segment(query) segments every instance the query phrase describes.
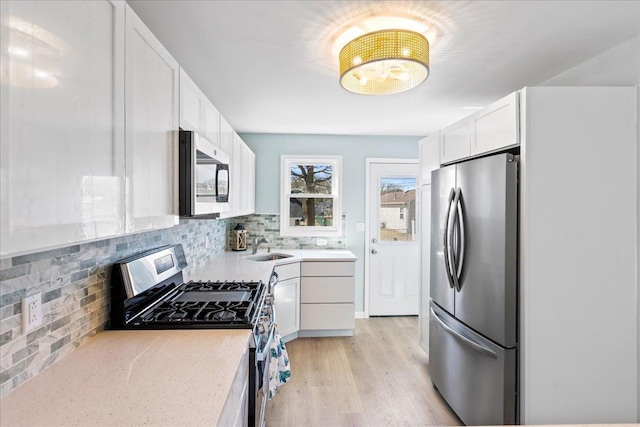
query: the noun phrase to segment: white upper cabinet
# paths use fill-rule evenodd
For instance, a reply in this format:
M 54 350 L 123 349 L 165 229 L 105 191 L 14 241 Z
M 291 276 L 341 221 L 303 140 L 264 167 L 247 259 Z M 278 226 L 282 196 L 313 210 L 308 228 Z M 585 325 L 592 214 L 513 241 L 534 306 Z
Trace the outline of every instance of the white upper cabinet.
M 465 158 L 470 156 L 471 139 L 473 131 L 473 122 L 470 118 L 466 118 L 446 128 L 441 131 L 440 146 L 440 163 L 442 164 Z
M 234 143 L 234 136 L 235 132 L 231 126 L 221 114 L 220 117 L 220 148 L 231 157 L 233 149 Z
M 127 4 L 126 11 L 126 152 L 127 176 L 127 233 L 172 226 L 178 223 L 177 164 L 177 141 L 179 125 L 179 67 L 177 62 L 161 44 Z
M 237 134 L 233 131 L 233 143 L 229 165 L 230 172 L 229 197 L 229 210 L 220 214 L 221 218 L 227 218 L 251 214 L 255 212 L 255 155 L 252 151 Z
M 220 137 L 220 113 L 210 101 L 205 98 L 202 107 L 203 114 L 202 125 L 202 136 L 216 146 L 216 147 L 221 148 Z
M 180 127 L 185 130 L 195 131 L 199 134 L 202 134 L 202 100 L 203 96 L 199 89 L 182 68 L 180 68 Z
M 471 155 L 475 155 L 515 146 L 519 144 L 519 116 L 518 93 L 514 92 L 492 104 L 473 116 L 474 129 L 470 152 Z
M 0 11 L 2 23 L 1 54 L 2 66 L 0 164 L 2 178 L 0 182 L 0 252 L 2 256 L 67 245 L 71 243 L 108 237 L 124 233 L 124 32 L 125 2 L 104 1 L 87 2 L 0 2 Z
M 201 91 L 193 81 L 181 67 L 180 69 L 180 128 L 197 132 L 201 138 L 205 139 L 220 149 L 220 114 L 215 107 Z
M 440 132 L 436 132 L 424 138 L 419 141 L 420 178 L 420 185 L 426 185 L 431 183 L 431 172 L 439 168 L 440 164 L 440 154 L 439 156 L 440 146 L 439 142 L 440 138 Z
M 440 141 L 440 163 L 444 164 L 479 155 L 514 147 L 520 144 L 519 111 L 519 101 L 518 92 L 514 92 L 490 105 L 482 110 L 442 130 Z
M 246 166 L 248 171 L 247 182 L 247 192 L 246 192 L 248 200 L 246 206 L 248 214 L 255 213 L 255 206 L 256 184 L 256 157 L 254 152 L 247 146 L 248 153 L 248 157 L 246 161 Z

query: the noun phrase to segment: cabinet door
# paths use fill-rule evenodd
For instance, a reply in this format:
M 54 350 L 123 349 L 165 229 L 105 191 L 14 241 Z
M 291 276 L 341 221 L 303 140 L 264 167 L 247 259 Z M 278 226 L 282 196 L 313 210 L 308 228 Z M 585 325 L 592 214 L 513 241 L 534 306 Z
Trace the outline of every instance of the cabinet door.
M 2 65 L 0 161 L 2 176 L 0 183 L 0 252 L 2 256 L 124 234 L 124 32 L 125 14 L 124 2 L 106 1 L 86 2 L 0 2 L 2 16 L 1 59 Z
M 420 185 L 431 184 L 431 172 L 439 168 L 440 164 L 440 132 L 437 132 L 420 140 L 419 145 L 420 171 Z
M 300 278 L 296 277 L 289 279 L 279 281 L 274 290 L 276 321 L 279 327 L 280 336 L 285 336 L 298 331 L 300 322 Z
M 220 113 L 220 147 L 225 153 L 231 157 L 234 143 L 234 130 L 224 117 Z
M 489 106 L 474 116 L 473 120 L 474 124 L 474 135 L 472 139 L 471 150 L 470 154 L 473 155 L 485 153 L 517 145 L 519 144 L 519 120 L 518 93 L 514 92 Z
M 429 319 L 430 277 L 430 260 L 431 238 L 431 185 L 424 185 L 420 187 L 420 204 L 420 255 L 421 263 L 420 282 L 419 321 L 419 344 L 428 354 L 429 340 Z
M 203 136 L 216 147 L 220 148 L 220 114 L 213 104 L 205 98 L 201 103 L 203 115 Z M 224 153 L 228 155 L 230 153 L 226 152 Z
M 178 223 L 177 192 L 177 143 L 179 114 L 178 107 L 179 66 L 176 62 L 128 5 L 126 11 L 126 138 L 127 170 L 127 231 L 131 232 L 172 226 Z
M 246 190 L 248 198 L 247 214 L 251 214 L 255 213 L 255 206 L 256 184 L 256 160 L 255 153 L 247 146 L 248 153 L 247 168 L 247 179 Z
M 180 117 L 179 124 L 182 129 L 194 131 L 202 135 L 202 112 L 201 114 L 202 106 L 202 96 L 198 88 L 195 84 L 182 68 L 180 68 L 180 91 L 179 95 L 180 101 L 180 109 L 179 107 Z
M 442 164 L 447 163 L 470 156 L 472 129 L 473 122 L 469 119 L 465 119 L 441 131 L 440 146 L 440 163 Z

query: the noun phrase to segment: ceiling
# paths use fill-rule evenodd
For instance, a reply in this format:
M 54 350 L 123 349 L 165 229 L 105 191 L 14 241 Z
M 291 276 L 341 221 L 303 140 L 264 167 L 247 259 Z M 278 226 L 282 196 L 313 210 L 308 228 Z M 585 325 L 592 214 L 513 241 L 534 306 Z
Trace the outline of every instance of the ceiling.
M 273 133 L 371 135 L 425 135 L 444 127 L 475 111 L 472 107 L 482 107 L 519 88 L 537 85 L 638 34 L 640 27 L 640 2 L 634 1 L 222 1 L 127 0 L 130 5 L 236 130 L 241 133 Z M 425 34 L 430 42 L 430 76 L 421 86 L 403 93 L 381 96 L 356 95 L 342 89 L 339 83 L 336 38 L 349 26 L 377 15 L 389 15 L 417 20 L 425 25 Z

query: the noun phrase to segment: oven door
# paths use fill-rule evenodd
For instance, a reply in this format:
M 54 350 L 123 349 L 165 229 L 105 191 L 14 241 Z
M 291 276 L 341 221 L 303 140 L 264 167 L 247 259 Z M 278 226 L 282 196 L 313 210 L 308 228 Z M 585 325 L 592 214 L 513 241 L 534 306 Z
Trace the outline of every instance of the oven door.
M 257 370 L 258 374 L 256 388 L 255 415 L 255 425 L 258 427 L 265 427 L 266 408 L 269 392 L 269 368 L 271 361 L 272 354 L 271 350 L 271 346 L 274 339 L 276 327 L 275 322 L 271 322 L 269 326 L 268 336 L 266 341 L 262 340 L 260 350 L 256 352 L 257 366 Z

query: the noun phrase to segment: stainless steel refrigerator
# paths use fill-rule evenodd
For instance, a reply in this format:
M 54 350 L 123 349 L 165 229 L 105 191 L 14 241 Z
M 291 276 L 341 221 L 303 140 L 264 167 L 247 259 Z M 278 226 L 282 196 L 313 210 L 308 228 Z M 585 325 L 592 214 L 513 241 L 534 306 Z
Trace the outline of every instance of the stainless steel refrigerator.
M 518 424 L 518 309 L 517 305 L 518 293 L 518 167 L 517 158 L 510 154 L 504 153 L 447 166 L 432 172 L 432 200 L 431 247 L 429 369 L 433 383 L 451 407 L 466 425 Z

